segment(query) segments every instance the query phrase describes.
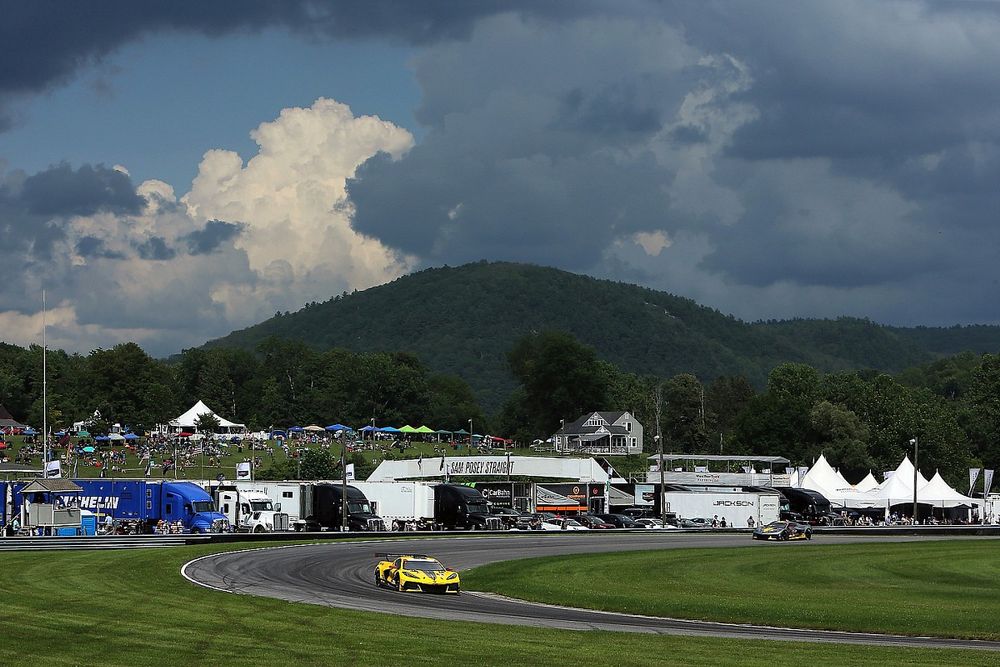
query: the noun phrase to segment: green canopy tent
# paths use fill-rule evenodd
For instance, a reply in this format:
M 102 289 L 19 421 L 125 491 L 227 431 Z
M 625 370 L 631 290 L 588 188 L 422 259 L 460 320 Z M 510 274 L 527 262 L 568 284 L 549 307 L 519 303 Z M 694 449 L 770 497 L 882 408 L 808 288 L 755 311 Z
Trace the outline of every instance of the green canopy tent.
M 419 430 L 407 424 L 400 428 L 399 431 L 403 433 L 409 434 L 413 434 L 418 432 Z

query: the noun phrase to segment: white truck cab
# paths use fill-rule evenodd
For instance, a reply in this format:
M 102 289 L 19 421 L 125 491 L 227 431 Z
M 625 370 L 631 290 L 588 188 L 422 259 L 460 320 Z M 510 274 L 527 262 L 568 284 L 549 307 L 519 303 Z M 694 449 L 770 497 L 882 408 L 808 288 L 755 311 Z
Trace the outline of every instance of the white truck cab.
M 236 487 L 220 486 L 215 489 L 218 510 L 227 517 L 235 531 L 259 533 L 289 530 L 289 518 L 287 513 L 277 511 L 271 498 L 264 492 L 253 490 L 237 489 Z

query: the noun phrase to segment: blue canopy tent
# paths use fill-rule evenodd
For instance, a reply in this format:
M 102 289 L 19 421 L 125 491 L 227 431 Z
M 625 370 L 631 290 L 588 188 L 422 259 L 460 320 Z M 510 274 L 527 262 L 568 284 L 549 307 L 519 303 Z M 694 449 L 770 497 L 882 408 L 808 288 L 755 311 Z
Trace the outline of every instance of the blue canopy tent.
M 38 431 L 30 427 L 27 428 L 23 430 L 23 435 L 34 436 L 34 435 L 38 435 Z
M 338 423 L 324 427 L 326 431 L 345 431 L 354 432 L 354 429 L 348 426 Z
M 139 436 L 133 433 L 126 433 L 124 436 L 125 440 L 132 441 L 136 440 L 140 437 Z
M 389 426 L 383 427 L 377 429 L 378 431 L 388 433 L 400 433 L 403 431 L 394 427 Z
M 297 433 L 303 432 L 303 427 L 299 426 L 293 426 L 288 429 L 288 432 L 292 432 Z
M 93 439 L 97 442 L 107 442 L 111 439 L 106 435 L 100 435 Z

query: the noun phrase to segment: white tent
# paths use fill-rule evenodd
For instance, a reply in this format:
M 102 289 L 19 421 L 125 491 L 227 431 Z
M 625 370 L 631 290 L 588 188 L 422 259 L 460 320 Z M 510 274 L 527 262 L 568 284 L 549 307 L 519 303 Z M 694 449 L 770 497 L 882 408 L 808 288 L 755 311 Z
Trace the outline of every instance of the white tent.
M 930 481 L 918 490 L 918 502 L 929 504 L 941 508 L 951 508 L 961 506 L 971 507 L 980 501 L 965 496 L 956 491 L 945 482 L 937 471 Z
M 245 424 L 237 423 L 232 422 L 221 417 L 205 405 L 200 399 L 195 405 L 183 414 L 176 418 L 168 422 L 169 430 L 173 432 L 188 431 L 193 432 L 197 432 L 196 424 L 200 416 L 208 414 L 216 418 L 219 424 L 218 433 L 242 433 L 246 432 L 246 428 Z
M 802 479 L 801 486 L 803 488 L 814 490 L 819 492 L 828 498 L 832 495 L 836 495 L 837 489 L 849 486 L 837 472 L 836 473 L 822 454 Z
M 866 477 L 860 482 L 855 485 L 856 490 L 861 493 L 869 492 L 879 488 L 879 484 L 870 471 Z
M 880 487 L 884 489 L 896 478 L 896 483 L 893 484 L 894 488 L 898 488 L 900 482 L 908 488 L 912 498 L 914 471 L 914 466 L 906 455 L 903 460 L 890 477 L 880 484 Z M 929 481 L 917 470 L 917 488 L 919 489 L 926 485 Z

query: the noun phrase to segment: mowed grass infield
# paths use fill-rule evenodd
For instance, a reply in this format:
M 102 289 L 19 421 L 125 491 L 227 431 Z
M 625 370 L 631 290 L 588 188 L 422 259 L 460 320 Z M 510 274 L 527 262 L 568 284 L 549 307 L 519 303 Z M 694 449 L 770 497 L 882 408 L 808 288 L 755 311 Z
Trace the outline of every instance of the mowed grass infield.
M 185 561 L 210 553 L 244 546 L 204 546 L 124 551 L 0 552 L 0 633 L 3 664 L 88 665 L 409 665 L 413 664 L 598 665 L 684 664 L 689 665 L 842 665 L 846 664 L 995 665 L 1000 661 L 998 654 L 976 651 L 897 648 L 680 637 L 602 632 L 575 632 L 526 627 L 436 621 L 349 611 L 213 591 L 190 584 L 178 572 Z M 717 569 L 716 558 L 727 564 L 732 557 L 756 568 L 756 581 L 788 580 L 787 562 L 794 550 L 752 550 L 643 554 L 639 558 L 683 563 L 690 574 L 720 582 L 728 573 Z M 567 574 L 558 563 L 598 567 L 598 561 L 572 558 L 511 567 L 519 591 L 542 572 L 557 572 L 553 599 L 563 601 L 586 590 L 573 590 L 580 580 L 593 590 L 599 583 Z M 618 569 L 601 575 L 600 582 L 633 590 L 655 587 L 660 579 L 630 568 L 647 566 L 624 555 L 604 562 Z M 803 596 L 827 593 L 840 587 L 843 579 L 828 572 L 829 578 L 802 591 Z M 814 554 L 834 569 L 842 559 L 833 549 L 829 554 Z M 977 548 L 939 551 L 940 555 L 965 559 Z M 497 570 L 483 568 L 469 580 L 483 583 Z M 748 584 L 736 588 L 740 596 L 761 600 Z M 642 596 L 674 598 L 670 588 Z M 995 613 L 995 606 L 980 608 L 986 617 Z M 803 611 L 795 624 L 806 624 L 809 620 Z M 899 577 L 895 584 L 910 586 L 906 577 Z M 942 617 L 947 612 L 934 601 Z M 868 553 L 877 557 L 881 546 Z
M 1000 542 L 994 539 L 929 542 L 829 545 L 797 543 L 770 543 L 730 549 L 688 549 L 579 555 L 492 564 L 463 574 L 463 586 L 534 601 L 646 615 L 766 625 L 959 638 L 1000 639 Z

